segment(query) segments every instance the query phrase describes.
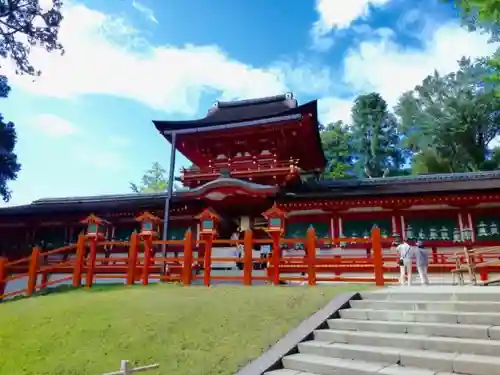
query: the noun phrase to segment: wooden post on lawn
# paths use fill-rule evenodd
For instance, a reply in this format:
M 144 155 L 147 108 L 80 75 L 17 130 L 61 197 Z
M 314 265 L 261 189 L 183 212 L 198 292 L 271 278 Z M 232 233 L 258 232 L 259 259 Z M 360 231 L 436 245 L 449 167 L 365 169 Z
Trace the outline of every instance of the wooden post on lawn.
M 184 248 L 183 267 L 182 272 L 183 270 L 183 281 L 184 285 L 190 285 L 192 280 L 192 275 L 193 253 L 193 248 L 192 233 L 191 229 L 188 229 L 185 234 L 184 241 Z
M 243 285 L 252 285 L 252 281 L 253 259 L 253 233 L 250 229 L 246 229 L 244 236 L 244 254 Z
M 40 249 L 38 247 L 34 247 L 32 251 L 32 253 L 29 265 L 28 280 L 27 296 L 32 296 L 32 295 L 36 290 L 37 279 L 38 273 L 38 266 L 40 253 Z
M 85 251 L 85 234 L 79 234 L 77 242 L 76 252 L 74 261 L 73 278 L 72 283 L 73 287 L 80 287 L 81 283 L 82 269 Z
M 136 267 L 138 251 L 138 234 L 134 231 L 130 237 L 129 244 L 128 264 L 127 285 L 133 285 L 135 282 Z
M 314 227 L 311 225 L 307 231 L 306 238 L 306 248 L 308 263 L 307 261 L 308 267 L 308 285 L 312 286 L 316 285 L 316 235 Z
M 384 286 L 384 275 L 383 264 L 382 247 L 380 230 L 377 226 L 373 226 L 371 233 L 372 246 L 373 252 L 374 276 L 376 286 Z
M 91 238 L 90 241 L 90 251 L 87 264 L 87 268 L 86 285 L 89 288 L 93 286 L 95 271 L 95 267 L 97 252 L 97 238 Z
M 206 286 L 210 286 L 211 282 L 211 276 L 212 254 L 212 246 L 214 234 L 208 234 L 206 235 L 205 236 L 205 242 L 204 263 L 204 285 Z
M 152 248 L 152 238 L 151 236 L 147 236 L 143 241 L 144 249 L 143 270 L 142 268 L 142 285 L 148 285 L 149 281 L 150 268 L 150 264 Z
M 2 300 L 2 296 L 5 292 L 7 282 L 6 279 L 8 275 L 7 273 L 7 269 L 6 265 L 8 261 L 9 260 L 5 257 L 0 257 L 0 301 Z

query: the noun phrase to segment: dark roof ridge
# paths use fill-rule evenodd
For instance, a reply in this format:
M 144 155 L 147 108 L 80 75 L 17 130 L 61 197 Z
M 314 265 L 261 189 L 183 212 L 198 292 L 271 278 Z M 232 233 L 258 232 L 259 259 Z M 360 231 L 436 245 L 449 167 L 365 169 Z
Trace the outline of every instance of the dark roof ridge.
M 278 95 L 259 98 L 244 99 L 240 100 L 228 101 L 216 101 L 214 107 L 218 108 L 239 107 L 253 105 L 263 104 L 277 102 L 283 102 L 289 100 L 293 100 L 294 98 L 293 93 L 289 92 L 289 93 Z M 295 105 L 291 108 L 297 107 L 297 102 L 298 101 L 294 100 Z
M 382 185 L 390 184 L 394 183 L 399 184 L 411 183 L 438 182 L 449 182 L 456 181 L 473 180 L 496 179 L 500 178 L 500 170 L 496 170 L 494 171 L 466 172 L 456 173 L 429 174 L 406 176 L 397 176 L 381 178 L 366 178 L 358 179 L 336 180 L 335 179 L 329 180 L 323 180 L 322 184 L 333 187 L 336 186 L 351 186 L 355 185 L 359 186 Z
M 133 200 L 137 199 L 139 200 L 149 198 L 166 198 L 168 194 L 165 192 L 158 192 L 156 193 L 137 193 L 115 194 L 106 194 L 102 195 L 73 197 L 55 198 L 44 198 L 38 199 L 32 202 L 31 205 L 39 205 L 63 203 L 84 203 L 100 201 L 128 200 Z

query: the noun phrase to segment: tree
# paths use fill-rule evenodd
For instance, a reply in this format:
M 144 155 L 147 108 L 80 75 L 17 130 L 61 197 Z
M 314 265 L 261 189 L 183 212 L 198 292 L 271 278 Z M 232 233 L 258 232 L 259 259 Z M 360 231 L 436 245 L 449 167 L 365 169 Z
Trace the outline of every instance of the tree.
M 157 162 L 155 162 L 150 169 L 146 171 L 141 180 L 141 183 L 138 185 L 134 183 L 130 183 L 130 187 L 133 192 L 138 193 L 145 193 L 166 192 L 168 185 L 168 180 L 166 170 Z
M 0 112 L 0 194 L 5 202 L 9 201 L 12 193 L 8 187 L 8 182 L 16 179 L 17 175 L 21 168 L 21 166 L 17 161 L 17 155 L 13 152 L 17 141 L 17 137 L 14 123 L 5 121 L 3 116 Z M 10 90 L 6 77 L 0 75 L 0 98 L 7 98 Z
M 491 151 L 488 147 L 492 140 L 500 133 L 500 97 L 496 97 L 493 92 L 493 86 L 483 79 L 490 71 L 487 61 L 481 58 L 473 63 L 468 59 L 461 59 L 458 72 L 442 76 L 436 72 L 428 77 L 413 90 L 402 95 L 396 108 L 396 112 L 401 119 L 400 131 L 405 135 L 405 144 L 413 153 L 413 173 L 436 173 L 476 171 L 495 168 Z
M 446 0 L 449 1 L 454 1 L 455 5 L 461 10 L 461 16 L 464 23 L 470 31 L 482 30 L 481 31 L 487 33 L 491 36 L 490 42 L 496 42 L 500 41 L 500 0 Z M 492 69 L 490 73 L 489 80 L 496 84 L 496 94 L 500 96 L 500 47 L 495 54 L 488 60 L 489 64 Z
M 352 135 L 349 130 L 349 126 L 340 121 L 326 125 L 321 133 L 321 137 L 324 154 L 328 162 L 324 172 L 324 177 L 329 178 L 348 178 L 352 177 L 352 165 L 353 161 L 352 152 Z
M 387 104 L 380 94 L 376 93 L 372 93 L 365 95 L 361 95 L 356 98 L 352 111 L 352 133 L 354 157 L 356 162 L 357 175 L 364 175 L 370 178 L 375 177 L 384 177 L 391 173 L 397 173 L 404 163 L 404 152 L 400 147 L 400 135 L 398 131 L 398 123 L 396 118 L 393 114 L 389 112 Z
M 52 0 L 52 4 L 51 8 L 47 10 L 43 10 L 39 0 L 0 0 L 0 57 L 12 59 L 16 66 L 18 74 L 40 75 L 40 73 L 29 61 L 29 55 L 32 46 L 38 46 L 44 48 L 49 52 L 58 50 L 63 52 L 63 47 L 58 41 L 58 34 L 60 25 L 63 18 L 60 11 L 63 3 L 63 0 Z

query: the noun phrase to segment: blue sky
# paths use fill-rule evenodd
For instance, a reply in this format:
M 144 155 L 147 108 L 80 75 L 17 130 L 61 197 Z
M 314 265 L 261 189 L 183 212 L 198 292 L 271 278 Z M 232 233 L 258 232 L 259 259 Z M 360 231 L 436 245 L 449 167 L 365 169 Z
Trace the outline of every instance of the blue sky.
M 66 2 L 60 38 L 67 52 L 62 56 L 34 50 L 30 59 L 44 73 L 37 79 L 15 76 L 9 63 L 3 63 L 0 72 L 8 75 L 13 89 L 10 96 L 0 107 L 6 118 L 16 123 L 19 139 L 17 151 L 23 167 L 18 180 L 12 183 L 13 197 L 9 205 L 28 203 L 36 198 L 122 193 L 129 192 L 129 181 L 138 181 L 146 169 L 156 160 L 168 167 L 169 144 L 155 131 L 151 119 L 190 119 L 203 116 L 214 101 L 274 95 L 292 91 L 301 102 L 319 98 L 320 121 L 348 120 L 352 99 L 359 94 L 377 90 L 393 106 L 401 93 L 412 88 L 435 69 L 443 73 L 453 71 L 462 55 L 475 57 L 489 54 L 497 47 L 487 44 L 485 36 L 469 33 L 460 28 L 455 9 L 436 0 L 300 0 L 237 0 L 91 0 Z M 176 169 L 188 163 L 179 157 Z

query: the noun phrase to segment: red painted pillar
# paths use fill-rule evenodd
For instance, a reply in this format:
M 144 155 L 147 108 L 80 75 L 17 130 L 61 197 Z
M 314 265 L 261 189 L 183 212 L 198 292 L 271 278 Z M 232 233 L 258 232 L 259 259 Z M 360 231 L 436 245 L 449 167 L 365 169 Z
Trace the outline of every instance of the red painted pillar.
M 432 248 L 432 257 L 433 263 L 438 263 L 438 254 L 437 249 L 434 245 Z
M 280 283 L 280 277 L 279 266 L 281 258 L 280 237 L 280 233 L 278 232 L 272 232 L 271 234 L 273 242 L 272 255 L 272 267 L 273 265 L 272 281 L 274 285 L 279 285 Z
M 186 232 L 184 240 L 184 252 L 183 257 L 184 255 L 183 270 L 183 281 L 184 285 L 190 285 L 192 280 L 192 271 L 193 255 L 193 251 L 192 232 L 188 229 Z
M 85 248 L 85 237 L 82 233 L 78 237 L 75 257 L 74 262 L 73 277 L 72 284 L 75 288 L 81 286 L 81 279 L 83 262 L 84 258 Z
M 371 234 L 373 253 L 374 274 L 375 282 L 376 286 L 384 286 L 384 274 L 383 263 L 382 248 L 382 244 L 380 230 L 378 227 L 373 227 Z
M 86 286 L 88 287 L 92 287 L 94 279 L 95 271 L 95 267 L 97 251 L 97 238 L 93 238 L 90 242 L 90 253 L 88 258 L 87 267 L 87 271 Z
M 212 250 L 213 234 L 206 234 L 205 237 L 205 241 L 204 262 L 204 285 L 206 286 L 210 286 L 211 284 L 211 278 Z
M 151 260 L 152 244 L 152 240 L 151 235 L 147 235 L 143 242 L 144 248 L 144 257 L 143 261 L 142 278 L 142 285 L 148 285 L 149 281 L 150 267 Z
M 37 279 L 38 275 L 38 267 L 39 263 L 40 249 L 36 247 L 34 248 L 33 248 L 30 262 L 29 266 L 27 296 L 31 296 L 36 290 Z
M 5 292 L 7 282 L 6 279 L 8 276 L 6 264 L 7 264 L 8 260 L 6 257 L 0 257 L 0 302 L 2 299 L 2 297 Z
M 246 230 L 244 236 L 244 258 L 243 281 L 243 285 L 252 285 L 252 279 L 253 261 L 252 257 L 253 243 L 253 232 L 250 230 Z
M 306 247 L 308 262 L 307 261 L 308 267 L 308 285 L 312 286 L 316 285 L 316 236 L 314 228 L 312 226 L 307 230 L 306 241 Z

